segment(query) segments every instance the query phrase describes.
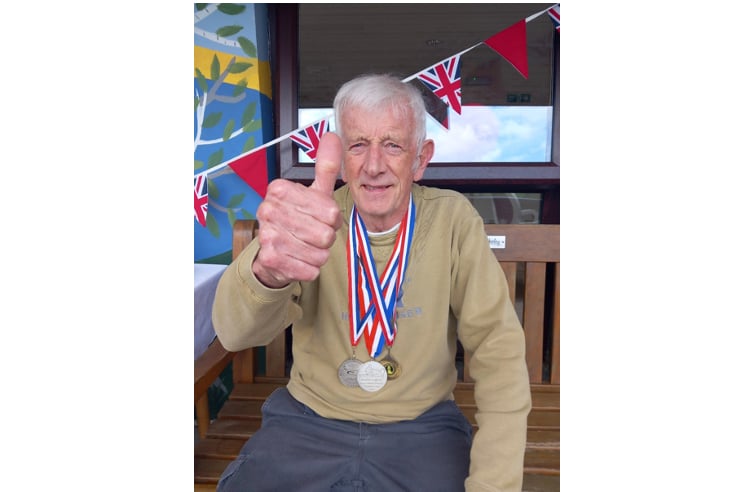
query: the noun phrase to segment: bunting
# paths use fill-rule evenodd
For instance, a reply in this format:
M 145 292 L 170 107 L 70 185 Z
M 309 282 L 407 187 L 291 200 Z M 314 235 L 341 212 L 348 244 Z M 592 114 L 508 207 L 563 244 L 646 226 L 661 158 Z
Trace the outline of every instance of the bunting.
M 207 173 L 204 172 L 194 176 L 194 217 L 204 228 L 206 225 L 206 216 L 208 212 L 208 198 Z
M 247 154 L 242 155 L 228 163 L 231 169 L 253 189 L 262 197 L 265 197 L 268 183 L 267 158 L 266 147 L 262 147 Z
M 527 40 L 526 39 L 526 19 L 522 19 L 508 28 L 487 39 L 483 42 L 490 47 L 508 61 L 527 79 L 528 75 Z
M 560 3 L 548 9 L 547 12 L 553 23 L 554 27 L 557 32 L 560 32 Z
M 323 135 L 329 131 L 328 119 L 325 119 L 313 124 L 298 132 L 290 135 L 290 139 L 300 147 L 308 157 L 315 161 L 320 140 Z
M 450 58 L 431 67 L 418 74 L 418 79 L 424 84 L 438 97 L 442 100 L 458 114 L 461 114 L 461 88 L 460 65 L 460 55 L 455 55 Z
M 541 15 L 548 14 L 552 21 L 556 31 L 560 33 L 560 3 L 550 7 L 519 21 L 489 38 L 403 80 L 404 83 L 417 78 L 457 114 L 461 114 L 461 82 L 460 69 L 461 55 L 484 43 L 504 58 L 527 79 L 528 73 L 527 41 L 526 24 Z M 205 228 L 208 208 L 208 196 L 205 191 L 208 174 L 228 166 L 263 198 L 266 194 L 268 179 L 266 148 L 289 138 L 305 152 L 310 158 L 315 160 L 320 139 L 329 129 L 328 120 L 331 115 L 317 123 L 293 131 L 231 160 L 218 165 L 209 170 L 194 176 L 194 217 Z M 430 115 L 445 128 L 449 130 L 449 114 L 444 115 Z

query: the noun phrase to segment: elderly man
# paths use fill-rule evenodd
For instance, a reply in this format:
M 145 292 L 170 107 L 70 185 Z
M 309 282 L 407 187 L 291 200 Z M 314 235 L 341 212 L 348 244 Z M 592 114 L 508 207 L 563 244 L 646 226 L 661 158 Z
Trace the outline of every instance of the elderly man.
M 418 185 L 434 152 L 434 141 L 426 139 L 424 102 L 417 88 L 388 75 L 365 75 L 343 84 L 334 100 L 337 133 L 323 136 L 315 165 L 315 179 L 310 187 L 284 180 L 273 180 L 257 212 L 260 229 L 257 237 L 224 273 L 216 294 L 212 319 L 220 342 L 232 351 L 268 343 L 289 325 L 293 325 L 293 362 L 288 386 L 273 393 L 264 405 L 262 428 L 252 436 L 219 481 L 218 491 L 521 491 L 527 417 L 531 403 L 522 329 L 512 306 L 503 273 L 488 246 L 482 220 L 467 199 L 457 192 Z M 454 402 L 456 339 L 471 353 L 470 373 L 475 381 L 478 431 L 473 438 L 472 428 Z M 334 190 L 339 170 L 346 185 Z

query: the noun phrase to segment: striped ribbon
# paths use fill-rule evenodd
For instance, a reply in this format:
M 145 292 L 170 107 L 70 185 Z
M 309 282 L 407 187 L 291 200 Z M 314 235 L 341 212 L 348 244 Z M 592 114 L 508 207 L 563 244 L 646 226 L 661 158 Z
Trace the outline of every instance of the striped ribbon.
M 411 195 L 408 208 L 402 221 L 396 242 L 390 258 L 380 278 L 378 276 L 365 226 L 354 205 L 351 213 L 347 252 L 348 262 L 348 295 L 350 331 L 350 339 L 353 347 L 357 346 L 361 337 L 365 337 L 366 347 L 371 357 L 376 357 L 383 349 L 385 342 L 389 347 L 393 344 L 396 334 L 394 322 L 397 302 L 407 266 L 414 231 L 415 213 L 413 200 Z

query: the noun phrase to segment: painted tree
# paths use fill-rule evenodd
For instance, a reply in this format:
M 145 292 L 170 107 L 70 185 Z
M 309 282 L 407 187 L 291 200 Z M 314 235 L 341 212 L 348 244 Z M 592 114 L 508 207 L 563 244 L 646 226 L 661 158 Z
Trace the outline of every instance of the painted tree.
M 225 166 L 212 173 L 212 169 L 219 166 L 231 158 L 254 148 L 256 144 L 254 133 L 263 128 L 258 103 L 249 97 L 247 77 L 243 77 L 236 83 L 227 83 L 228 76 L 245 74 L 254 66 L 250 62 L 238 60 L 238 56 L 233 56 L 223 65 L 215 52 L 208 73 L 203 73 L 199 67 L 195 67 L 195 79 L 194 110 L 196 130 L 194 137 L 194 157 L 202 146 L 212 151 L 204 158 L 194 158 L 194 173 L 207 171 L 209 203 L 205 226 L 214 237 L 219 237 L 221 231 L 216 217 L 225 215 L 231 227 L 238 215 L 247 218 L 254 218 L 241 204 L 246 196 L 243 192 L 237 193 L 228 199 L 220 200 L 216 182 L 219 177 L 234 172 Z M 195 4 L 194 23 L 195 34 L 217 45 L 217 52 L 235 52 L 239 49 L 249 58 L 258 58 L 256 44 L 244 34 L 243 19 L 238 17 L 246 12 L 247 4 Z M 197 25 L 211 18 L 216 27 L 210 31 Z

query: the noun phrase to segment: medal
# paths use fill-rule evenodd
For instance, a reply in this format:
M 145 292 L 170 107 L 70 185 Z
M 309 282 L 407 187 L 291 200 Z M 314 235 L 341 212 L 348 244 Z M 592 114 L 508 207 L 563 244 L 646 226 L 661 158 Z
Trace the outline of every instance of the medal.
M 351 372 L 356 371 L 356 384 L 366 392 L 376 392 L 383 388 L 388 379 L 394 379 L 400 375 L 401 369 L 398 363 L 388 355 L 380 361 L 375 360 L 385 347 L 391 348 L 396 335 L 396 308 L 402 297 L 402 285 L 405 275 L 413 237 L 416 214 L 412 194 L 400 226 L 392 253 L 382 273 L 379 277 L 364 222 L 353 205 L 350 220 L 347 249 L 348 273 L 348 284 L 349 332 L 351 345 L 353 349 L 353 357 L 341 365 L 339 371 L 340 380 L 345 386 L 353 387 Z M 372 360 L 364 363 L 355 360 L 354 351 L 361 338 L 365 339 L 366 349 Z
M 384 367 L 388 379 L 391 380 L 396 379 L 401 373 L 401 368 L 397 361 L 392 358 L 389 354 L 378 362 Z
M 339 378 L 342 384 L 347 387 L 358 387 L 357 374 L 362 362 L 353 357 L 346 360 L 339 366 L 338 373 Z
M 357 384 L 362 389 L 369 392 L 375 392 L 383 388 L 387 380 L 387 372 L 383 365 L 375 360 L 372 360 L 361 364 L 357 372 Z
M 356 346 L 361 336 L 365 339 L 367 351 L 372 359 L 376 358 L 386 346 L 392 347 L 396 334 L 396 326 L 392 323 L 396 317 L 397 302 L 401 294 L 413 237 L 415 220 L 415 211 L 412 194 L 405 215 L 402 220 L 394 248 L 383 272 L 379 277 L 371 250 L 365 224 L 354 206 L 351 213 L 347 249 L 348 271 L 348 291 L 350 335 L 352 347 Z

